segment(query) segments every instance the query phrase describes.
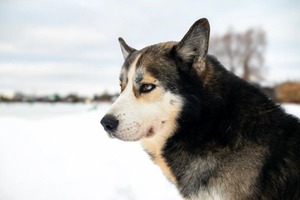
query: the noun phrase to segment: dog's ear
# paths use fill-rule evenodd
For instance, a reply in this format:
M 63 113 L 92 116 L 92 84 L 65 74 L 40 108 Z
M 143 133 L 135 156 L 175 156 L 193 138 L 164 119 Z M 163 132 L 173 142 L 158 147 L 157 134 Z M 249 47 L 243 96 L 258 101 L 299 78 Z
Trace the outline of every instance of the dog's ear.
M 126 58 L 133 52 L 137 50 L 127 45 L 123 38 L 119 37 L 118 40 L 120 44 L 122 53 L 125 60 L 126 60 Z
M 209 41 L 210 28 L 208 20 L 206 18 L 202 18 L 195 22 L 188 31 L 183 38 L 178 44 L 176 48 L 176 50 L 181 59 L 182 59 L 187 62 L 192 63 L 199 62 L 203 61 L 208 51 Z

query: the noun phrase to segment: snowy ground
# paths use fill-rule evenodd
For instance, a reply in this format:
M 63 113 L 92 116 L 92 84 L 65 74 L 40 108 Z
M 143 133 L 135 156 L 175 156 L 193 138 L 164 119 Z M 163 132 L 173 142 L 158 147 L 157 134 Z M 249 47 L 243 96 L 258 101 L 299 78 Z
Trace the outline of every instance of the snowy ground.
M 99 121 L 109 105 L 100 105 L 96 108 L 92 105 L 63 105 L 39 104 L 35 105 L 25 104 L 10 105 L 0 104 L 0 200 L 104 200 L 173 200 L 180 199 L 175 188 L 171 185 L 143 151 L 138 143 L 127 143 L 109 138 L 100 125 Z
M 169 183 L 159 170 L 142 150 L 138 143 L 126 142 L 110 139 L 100 126 L 99 122 L 109 105 L 105 104 L 96 106 L 92 105 L 48 104 L 18 104 L 12 105 L 0 104 L 0 200 L 7 200 L 100 200 L 179 200 L 180 198 L 174 186 Z M 291 105 L 284 105 L 288 112 L 300 116 L 300 106 Z

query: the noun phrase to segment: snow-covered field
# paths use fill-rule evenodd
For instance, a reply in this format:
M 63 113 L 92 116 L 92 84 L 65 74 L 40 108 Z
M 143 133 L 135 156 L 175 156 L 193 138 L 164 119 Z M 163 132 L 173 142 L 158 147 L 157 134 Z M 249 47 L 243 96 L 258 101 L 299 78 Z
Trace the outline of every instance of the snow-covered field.
M 0 200 L 7 200 L 173 200 L 180 199 L 175 188 L 164 177 L 158 167 L 153 164 L 138 143 L 128 143 L 109 138 L 103 129 L 99 122 L 110 105 L 104 104 L 96 106 L 92 105 L 53 104 L 20 104 L 14 105 L 0 104 Z
M 95 105 L 47 104 L 0 104 L 0 200 L 105 200 L 179 200 L 180 198 L 174 186 L 170 184 L 162 174 L 158 167 L 154 165 L 140 147 L 139 143 L 123 142 L 109 138 L 100 125 L 99 121 L 109 106 L 108 104 Z M 284 105 L 287 111 L 300 117 L 300 105 Z

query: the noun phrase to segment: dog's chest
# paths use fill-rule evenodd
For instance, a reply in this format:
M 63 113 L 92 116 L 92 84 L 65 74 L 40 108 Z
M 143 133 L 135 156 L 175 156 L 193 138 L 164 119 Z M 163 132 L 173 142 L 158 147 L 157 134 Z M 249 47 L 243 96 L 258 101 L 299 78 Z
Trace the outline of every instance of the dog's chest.
M 173 183 L 176 184 L 176 179 L 170 168 L 165 160 L 162 156 L 161 154 L 162 148 L 165 142 L 160 137 L 159 139 L 155 138 L 154 139 L 156 140 L 142 140 L 141 143 L 144 150 L 150 154 L 154 163 L 159 166 L 162 171 L 167 178 Z
M 164 158 L 163 158 L 159 155 L 154 158 L 153 159 L 154 163 L 158 165 L 164 174 L 172 183 L 176 184 L 176 179 L 171 171 L 169 167 L 165 161 Z

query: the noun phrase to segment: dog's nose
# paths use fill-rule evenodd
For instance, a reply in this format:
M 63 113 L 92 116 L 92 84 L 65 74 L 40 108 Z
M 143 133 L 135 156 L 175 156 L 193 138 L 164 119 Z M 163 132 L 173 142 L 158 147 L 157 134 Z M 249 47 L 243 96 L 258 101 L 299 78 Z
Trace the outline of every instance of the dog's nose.
M 119 123 L 119 121 L 112 115 L 107 115 L 103 117 L 100 123 L 101 123 L 105 130 L 106 131 L 110 133 L 114 132 L 116 130 Z

